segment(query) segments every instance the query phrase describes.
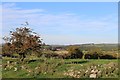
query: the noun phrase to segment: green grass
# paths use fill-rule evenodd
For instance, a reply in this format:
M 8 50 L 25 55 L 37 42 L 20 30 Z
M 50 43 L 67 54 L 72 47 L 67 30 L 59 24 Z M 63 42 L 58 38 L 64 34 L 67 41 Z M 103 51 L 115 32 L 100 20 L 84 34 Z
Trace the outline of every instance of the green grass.
M 89 67 L 91 65 L 96 64 L 94 65 L 101 64 L 107 64 L 111 62 L 116 63 L 117 63 L 117 59 L 110 60 L 104 59 L 95 60 L 93 59 L 88 60 L 80 59 L 47 59 L 43 62 L 41 62 L 41 59 L 38 59 L 34 62 L 32 62 L 28 64 L 24 64 L 25 65 L 31 70 L 34 72 L 36 67 L 39 65 L 40 65 L 41 69 L 40 67 L 41 71 L 43 68 L 43 72 L 41 72 L 41 73 L 37 75 L 31 72 L 32 73 L 30 73 L 25 70 L 23 70 L 19 69 L 19 70 L 15 72 L 14 69 L 10 69 L 4 70 L 3 68 L 2 73 L 2 77 L 5 78 L 31 78 L 35 77 L 40 78 L 63 78 L 68 77 L 63 74 L 63 73 L 71 69 L 77 70 L 84 69 L 87 67 Z M 3 59 L 2 63 L 3 65 L 6 64 L 7 61 L 9 60 L 13 61 L 17 61 L 17 59 Z M 22 64 L 18 64 L 20 65 L 15 65 L 16 67 L 20 67 Z M 46 74 L 44 73 L 47 72 Z M 46 69 L 48 70 L 45 70 Z

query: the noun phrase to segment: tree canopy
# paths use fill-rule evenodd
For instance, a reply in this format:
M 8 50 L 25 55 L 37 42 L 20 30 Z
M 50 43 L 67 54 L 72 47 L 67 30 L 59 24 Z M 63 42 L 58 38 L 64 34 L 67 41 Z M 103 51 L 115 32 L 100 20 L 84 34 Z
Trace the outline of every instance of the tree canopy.
M 38 34 L 34 32 L 29 28 L 25 27 L 19 27 L 21 28 L 17 28 L 13 31 L 10 31 L 10 36 L 8 37 L 3 37 L 3 38 L 5 42 L 4 46 L 3 47 L 3 52 L 6 53 L 12 54 L 15 53 L 19 54 L 20 56 L 21 61 L 23 61 L 23 59 L 27 56 L 25 55 L 32 52 L 30 51 L 34 51 L 40 53 L 42 44 L 42 40 Z

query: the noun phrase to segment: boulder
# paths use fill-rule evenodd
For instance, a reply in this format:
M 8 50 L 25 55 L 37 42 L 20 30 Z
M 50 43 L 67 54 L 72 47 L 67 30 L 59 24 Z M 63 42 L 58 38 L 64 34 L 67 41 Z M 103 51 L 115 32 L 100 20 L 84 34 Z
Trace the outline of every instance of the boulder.
M 90 76 L 88 77 L 93 78 L 97 78 L 97 75 L 95 74 L 90 74 Z

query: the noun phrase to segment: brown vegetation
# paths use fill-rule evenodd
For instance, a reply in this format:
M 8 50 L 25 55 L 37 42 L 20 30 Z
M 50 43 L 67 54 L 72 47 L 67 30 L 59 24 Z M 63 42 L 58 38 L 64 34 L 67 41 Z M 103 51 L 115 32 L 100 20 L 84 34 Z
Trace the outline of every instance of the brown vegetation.
M 16 30 L 14 31 L 10 31 L 10 35 L 12 36 L 8 37 L 4 37 L 3 39 L 5 40 L 5 44 L 3 46 L 3 54 L 15 54 L 13 53 L 19 54 L 20 58 L 20 61 L 23 61 L 26 56 L 26 54 L 31 54 L 32 52 L 37 53 L 35 52 L 40 53 L 41 51 L 41 43 L 42 45 L 41 40 L 39 36 L 39 34 L 38 36 L 35 32 L 31 32 L 33 31 L 29 28 L 23 27 L 24 28 L 20 27 L 22 28 L 16 28 Z

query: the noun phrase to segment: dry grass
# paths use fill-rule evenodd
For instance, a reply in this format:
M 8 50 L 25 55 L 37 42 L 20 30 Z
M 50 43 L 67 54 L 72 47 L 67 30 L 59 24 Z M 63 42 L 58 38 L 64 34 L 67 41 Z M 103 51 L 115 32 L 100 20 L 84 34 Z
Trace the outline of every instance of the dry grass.
M 56 51 L 54 52 L 60 55 L 68 54 L 68 51 L 64 50 L 60 51 Z

